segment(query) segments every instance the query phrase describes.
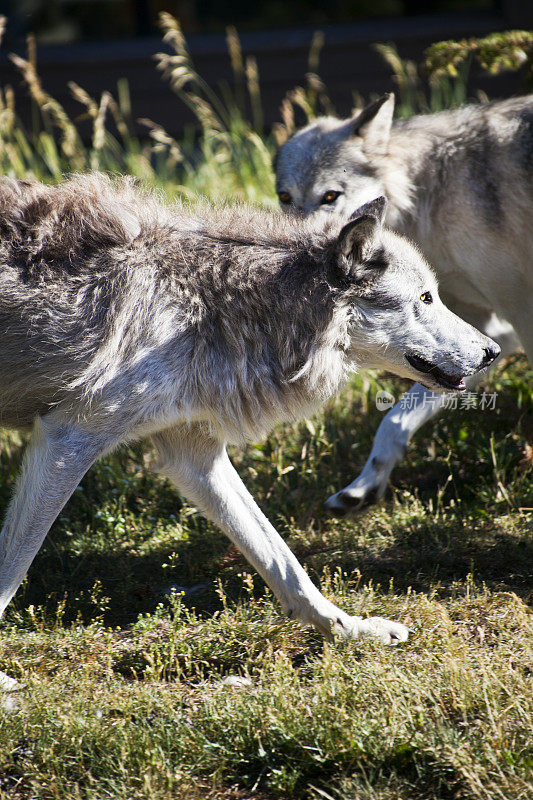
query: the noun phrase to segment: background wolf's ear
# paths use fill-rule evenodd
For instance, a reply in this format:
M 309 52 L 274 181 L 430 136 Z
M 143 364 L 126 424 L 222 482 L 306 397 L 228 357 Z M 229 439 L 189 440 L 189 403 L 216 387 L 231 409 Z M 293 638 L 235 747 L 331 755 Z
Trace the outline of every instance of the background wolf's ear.
M 387 93 L 377 100 L 365 106 L 359 114 L 353 119 L 353 135 L 363 138 L 363 151 L 385 152 L 389 141 L 393 118 L 395 99 L 393 93 Z

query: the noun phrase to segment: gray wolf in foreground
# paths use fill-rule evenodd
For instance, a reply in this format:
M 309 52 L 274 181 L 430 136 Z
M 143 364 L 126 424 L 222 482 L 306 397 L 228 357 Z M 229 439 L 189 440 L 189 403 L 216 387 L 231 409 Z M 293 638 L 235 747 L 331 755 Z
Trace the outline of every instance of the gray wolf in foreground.
M 298 132 L 281 148 L 277 161 L 277 188 L 283 210 L 320 216 L 343 215 L 382 194 L 389 200 L 385 223 L 417 242 L 426 258 L 436 269 L 442 298 L 457 314 L 499 342 L 504 356 L 523 346 L 533 365 L 533 95 L 485 105 L 470 105 L 459 110 L 419 116 L 393 123 L 394 96 L 387 94 L 350 119 L 320 118 Z M 370 455 L 360 476 L 325 503 L 332 511 L 352 513 L 383 495 L 393 466 L 401 459 L 414 432 L 441 409 L 443 401 L 425 402 L 426 389 L 415 383 L 403 410 L 398 403 L 382 420 Z M 466 385 L 472 390 L 478 378 L 470 378 Z
M 114 183 L 99 174 L 73 177 L 57 187 L 5 179 L 0 184 L 0 425 L 33 431 L 0 539 L 0 616 L 15 593 L 52 524 L 85 472 L 98 457 L 128 440 L 151 438 L 159 457 L 157 467 L 195 505 L 222 528 L 266 581 L 289 616 L 316 627 L 327 636 L 373 634 L 385 642 L 407 639 L 406 626 L 380 618 L 364 619 L 350 616 L 323 597 L 251 497 L 229 461 L 225 445 L 263 436 L 276 423 L 303 417 L 338 390 L 348 372 L 360 367 L 381 367 L 423 381 L 429 388 L 461 391 L 464 377 L 489 364 L 500 352 L 496 344 L 451 313 L 439 299 L 436 281 L 423 258 L 406 240 L 382 228 L 383 198 L 362 208 L 352 220 L 299 220 L 240 207 L 222 210 L 205 209 L 200 216 L 166 206 L 125 179 Z

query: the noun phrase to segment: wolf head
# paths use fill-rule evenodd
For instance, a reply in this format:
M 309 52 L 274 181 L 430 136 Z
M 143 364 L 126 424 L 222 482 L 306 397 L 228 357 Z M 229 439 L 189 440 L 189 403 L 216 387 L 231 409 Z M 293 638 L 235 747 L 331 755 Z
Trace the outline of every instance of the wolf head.
M 434 391 L 460 391 L 465 389 L 464 377 L 472 374 L 489 365 L 499 355 L 500 349 L 497 344 L 452 313 L 440 300 L 436 279 L 421 253 L 406 239 L 382 227 L 387 202 L 382 196 L 358 209 L 350 220 L 344 222 L 334 243 L 334 269 L 341 288 L 350 305 L 350 349 L 354 361 L 359 367 L 384 369 L 415 380 Z
M 315 212 L 349 214 L 364 203 L 382 194 L 390 195 L 385 184 L 394 179 L 391 169 L 386 169 L 386 176 L 388 180 L 384 180 L 384 162 L 388 147 L 394 108 L 394 95 L 388 94 L 367 106 L 352 118 L 345 120 L 329 117 L 318 118 L 309 125 L 296 133 L 279 151 L 276 164 L 276 185 L 281 207 L 286 212 L 309 214 Z M 395 194 L 399 194 L 402 206 L 410 205 L 407 190 L 394 185 Z

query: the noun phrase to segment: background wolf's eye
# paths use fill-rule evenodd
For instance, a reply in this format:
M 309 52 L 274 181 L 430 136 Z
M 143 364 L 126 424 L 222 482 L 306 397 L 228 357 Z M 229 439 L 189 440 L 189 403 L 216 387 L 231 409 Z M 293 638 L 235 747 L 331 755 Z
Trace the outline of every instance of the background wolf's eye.
M 429 291 L 425 291 L 420 297 L 421 301 L 427 304 L 432 304 L 433 300 L 431 293 Z
M 339 197 L 341 193 L 340 191 L 330 190 L 323 195 L 321 199 L 321 204 L 330 204 L 334 202 Z
M 284 204 L 290 204 L 292 199 L 290 194 L 288 192 L 282 191 L 278 193 L 278 197 L 281 203 Z

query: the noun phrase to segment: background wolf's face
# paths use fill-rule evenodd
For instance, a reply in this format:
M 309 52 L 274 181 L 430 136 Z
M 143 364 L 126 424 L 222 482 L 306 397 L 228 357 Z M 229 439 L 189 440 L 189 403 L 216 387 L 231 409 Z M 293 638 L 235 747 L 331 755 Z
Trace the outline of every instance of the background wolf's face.
M 389 157 L 388 151 L 394 108 L 394 97 L 391 93 L 370 104 L 352 118 L 341 120 L 331 117 L 320 117 L 299 131 L 281 147 L 276 160 L 276 186 L 281 208 L 285 213 L 350 215 L 361 205 L 391 190 L 400 206 L 409 208 L 411 201 L 409 188 Z M 389 225 L 395 211 L 389 207 Z
M 282 147 L 278 155 L 276 167 L 276 185 L 281 208 L 285 213 L 316 213 L 348 215 L 364 203 L 383 194 L 383 187 L 368 159 L 363 152 L 362 145 L 352 135 L 351 121 L 344 122 L 330 118 L 323 118 L 299 132 Z
M 434 391 L 460 391 L 465 389 L 464 378 L 489 365 L 498 356 L 500 349 L 497 344 L 452 313 L 440 300 L 436 279 L 420 252 L 406 239 L 380 226 L 385 207 L 383 203 L 377 217 L 363 213 L 345 225 L 339 237 L 338 248 L 339 263 L 354 284 L 354 298 L 350 310 L 351 322 L 350 335 L 353 360 L 359 367 L 386 369 L 404 377 L 412 378 Z M 360 210 L 374 206 L 378 200 Z

